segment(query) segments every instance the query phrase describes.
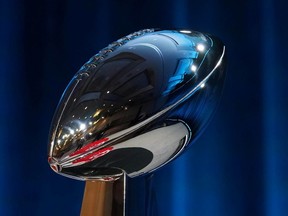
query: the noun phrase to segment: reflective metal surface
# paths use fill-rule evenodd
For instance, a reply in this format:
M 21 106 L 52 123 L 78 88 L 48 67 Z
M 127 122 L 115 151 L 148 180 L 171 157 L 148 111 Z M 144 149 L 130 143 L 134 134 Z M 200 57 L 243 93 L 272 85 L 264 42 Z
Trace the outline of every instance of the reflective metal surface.
M 52 169 L 60 174 L 73 178 L 85 180 L 90 179 L 98 179 L 107 180 L 116 178 L 124 172 L 130 177 L 137 176 L 151 172 L 167 163 L 176 157 L 191 143 L 197 138 L 207 123 L 216 107 L 221 91 L 224 78 L 223 68 L 225 53 L 225 47 L 216 37 L 189 30 L 159 30 L 147 29 L 132 34 L 113 42 L 94 56 L 76 73 L 63 94 L 53 120 L 49 138 L 48 160 Z

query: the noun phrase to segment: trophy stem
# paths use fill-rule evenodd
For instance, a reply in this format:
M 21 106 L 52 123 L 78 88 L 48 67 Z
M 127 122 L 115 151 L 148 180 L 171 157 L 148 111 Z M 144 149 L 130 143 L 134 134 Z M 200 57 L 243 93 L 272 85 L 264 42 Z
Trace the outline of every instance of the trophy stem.
M 125 210 L 126 188 L 126 175 L 123 173 L 121 177 L 116 179 L 106 181 L 102 180 L 88 180 L 86 181 L 81 210 L 81 216 L 125 216 Z

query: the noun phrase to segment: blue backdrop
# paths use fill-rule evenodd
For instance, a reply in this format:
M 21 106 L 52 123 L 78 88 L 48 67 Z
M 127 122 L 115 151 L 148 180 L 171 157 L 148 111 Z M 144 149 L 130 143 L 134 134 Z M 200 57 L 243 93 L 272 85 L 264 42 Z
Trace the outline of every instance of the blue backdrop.
M 288 46 L 287 5 L 284 1 L 262 0 L 251 1 L 247 0 L 240 1 L 214 0 L 199 1 L 189 0 L 146 0 L 141 1 L 125 0 L 121 1 L 111 0 L 100 1 L 84 0 L 80 1 L 36 0 L 0 0 L 0 169 L 0 215 L 44 215 L 78 215 L 80 210 L 84 183 L 58 176 L 51 171 L 47 163 L 47 139 L 50 121 L 62 92 L 76 71 L 93 55 L 112 41 L 130 33 L 145 28 L 188 28 L 213 34 L 221 38 L 226 45 L 228 52 L 227 78 L 222 100 L 214 118 L 200 139 L 181 157 L 155 174 L 153 184 L 156 216 L 241 216 L 245 215 L 268 216 L 288 216 L 288 96 L 287 88 Z M 135 196 L 143 196 L 142 187 L 144 179 L 134 179 L 131 188 L 140 189 Z

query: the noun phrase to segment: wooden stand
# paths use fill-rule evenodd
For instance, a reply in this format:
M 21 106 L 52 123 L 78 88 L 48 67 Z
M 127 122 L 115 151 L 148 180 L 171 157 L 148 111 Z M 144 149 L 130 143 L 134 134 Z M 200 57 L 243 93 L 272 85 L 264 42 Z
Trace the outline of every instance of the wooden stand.
M 115 180 L 108 181 L 98 180 L 87 180 L 86 183 L 82 203 L 81 216 L 125 216 L 125 197 L 126 177 L 124 173 L 119 179 Z

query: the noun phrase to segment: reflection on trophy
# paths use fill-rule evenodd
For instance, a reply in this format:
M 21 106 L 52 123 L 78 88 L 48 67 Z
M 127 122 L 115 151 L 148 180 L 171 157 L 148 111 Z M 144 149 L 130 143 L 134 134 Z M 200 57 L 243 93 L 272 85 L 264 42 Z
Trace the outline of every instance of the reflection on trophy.
M 145 29 L 126 36 L 110 44 L 89 60 L 74 76 L 62 96 L 53 120 L 49 137 L 48 161 L 52 169 L 63 176 L 86 181 L 81 213 L 82 216 L 119 215 L 125 215 L 127 204 L 125 194 L 127 178 L 131 178 L 151 173 L 168 163 L 181 154 L 202 132 L 213 113 L 219 99 L 223 84 L 224 76 L 225 47 L 220 40 L 211 35 L 189 30 L 163 30 Z

